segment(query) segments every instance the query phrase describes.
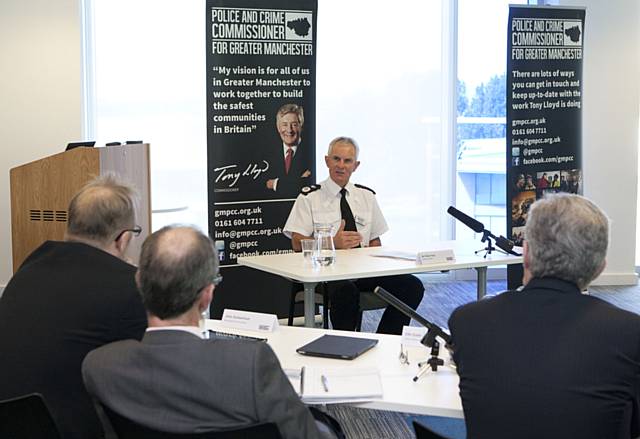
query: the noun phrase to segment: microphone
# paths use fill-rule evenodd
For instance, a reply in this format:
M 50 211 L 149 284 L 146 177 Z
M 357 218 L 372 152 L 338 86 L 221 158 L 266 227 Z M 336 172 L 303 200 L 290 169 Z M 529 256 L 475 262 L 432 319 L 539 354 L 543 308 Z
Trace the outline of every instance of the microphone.
M 446 212 L 458 220 L 477 233 L 483 233 L 482 243 L 489 238 L 495 239 L 495 245 L 506 253 L 518 256 L 522 256 L 514 251 L 513 252 L 514 242 L 502 236 L 497 237 L 489 231 L 485 229 L 483 224 L 475 219 L 469 216 L 452 206 L 450 206 Z
M 458 220 L 477 233 L 482 233 L 484 230 L 484 225 L 480 222 L 473 218 L 460 211 L 451 205 L 446 212 Z
M 495 243 L 497 247 L 508 253 L 511 253 L 515 244 L 514 243 L 514 242 L 502 236 L 499 236 L 495 238 Z
M 422 343 L 431 348 L 436 341 L 434 337 L 438 336 L 444 340 L 448 345 L 450 342 L 451 336 L 445 332 L 437 325 L 429 321 L 423 317 L 405 303 L 384 289 L 378 286 L 373 291 L 374 294 L 390 305 L 428 329 L 428 332 L 423 339 Z

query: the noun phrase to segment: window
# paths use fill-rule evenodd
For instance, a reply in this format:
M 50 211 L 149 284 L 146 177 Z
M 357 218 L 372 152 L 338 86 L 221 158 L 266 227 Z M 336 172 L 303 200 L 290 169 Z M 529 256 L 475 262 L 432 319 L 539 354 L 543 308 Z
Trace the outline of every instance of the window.
M 154 230 L 173 222 L 192 223 L 207 231 L 206 158 L 205 46 L 204 1 L 158 0 L 84 0 L 93 18 L 88 27 L 94 43 L 87 60 L 94 59 L 94 65 L 84 67 L 89 71 L 93 70 L 94 78 L 87 83 L 95 87 L 87 93 L 94 98 L 86 105 L 90 111 L 87 135 L 101 145 L 115 141 L 142 140 L 151 144 L 151 189 Z
M 339 135 L 353 136 L 360 144 L 362 165 L 352 179 L 375 190 L 391 230 L 383 238 L 384 243 L 395 247 L 422 248 L 432 241 L 450 238 L 450 220 L 445 212 L 455 193 L 457 208 L 480 219 L 496 234 L 505 233 L 505 137 L 504 76 L 508 1 L 458 0 L 458 35 L 454 35 L 455 0 L 400 0 L 392 4 L 378 0 L 351 0 L 344 2 L 320 0 L 318 17 L 317 90 L 317 173 L 319 181 L 327 176 L 323 158 L 330 140 Z M 87 82 L 87 135 L 101 145 L 111 141 L 142 140 L 151 143 L 153 229 L 176 221 L 193 223 L 207 230 L 205 46 L 204 1 L 158 0 L 84 0 L 89 42 L 86 71 L 94 73 Z M 457 125 L 455 117 L 454 45 L 457 40 L 458 79 Z M 458 238 L 474 234 L 458 222 L 455 232 Z M 452 127 L 457 127 L 457 140 Z
M 344 2 L 320 1 L 318 18 L 317 99 L 317 174 L 321 180 L 328 176 L 323 157 L 332 138 L 342 135 L 354 137 L 361 147 L 360 157 L 361 165 L 352 177 L 352 181 L 373 188 L 391 230 L 382 237 L 383 244 L 409 248 L 425 248 L 428 242 L 448 238 L 443 232 L 447 219 L 445 214 L 450 184 L 448 143 L 445 130 L 447 115 L 442 104 L 447 95 L 446 60 L 448 55 L 442 51 L 448 37 L 447 18 L 447 1 L 399 0 L 390 5 L 388 1 L 351 0 Z
M 506 166 L 506 98 L 505 94 L 506 80 L 506 41 L 509 4 L 526 4 L 526 1 L 501 0 L 484 1 L 470 0 L 458 0 L 458 76 L 456 182 L 456 207 L 480 221 L 496 235 L 506 235 L 506 184 L 505 180 Z M 474 232 L 458 222 L 455 235 L 457 239 L 472 239 Z

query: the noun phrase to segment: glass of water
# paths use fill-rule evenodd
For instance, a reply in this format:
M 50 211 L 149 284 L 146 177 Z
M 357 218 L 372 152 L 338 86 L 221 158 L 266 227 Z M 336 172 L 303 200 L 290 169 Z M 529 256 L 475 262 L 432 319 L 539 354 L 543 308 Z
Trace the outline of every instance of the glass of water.
M 314 251 L 316 247 L 316 239 L 301 239 L 301 245 L 304 262 L 310 264 L 312 263 L 312 256 Z

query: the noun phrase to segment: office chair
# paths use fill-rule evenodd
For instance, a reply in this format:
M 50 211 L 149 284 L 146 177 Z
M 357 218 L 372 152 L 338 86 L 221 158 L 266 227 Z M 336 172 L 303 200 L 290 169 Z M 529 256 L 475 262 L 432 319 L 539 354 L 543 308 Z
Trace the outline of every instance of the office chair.
M 416 439 L 448 439 L 448 438 L 437 433 L 420 423 L 414 420 L 413 425 L 416 435 Z
M 230 430 L 214 431 L 199 433 L 176 433 L 162 432 L 141 425 L 117 413 L 104 405 L 101 406 L 119 439 L 281 439 L 281 436 L 275 423 L 264 423 L 251 425 L 243 428 Z
M 293 326 L 293 321 L 295 305 L 298 304 L 304 303 L 304 289 L 302 284 L 298 282 L 292 282 L 288 319 L 288 326 Z M 329 317 L 328 319 L 329 300 L 326 288 L 325 283 L 321 283 L 316 286 L 315 297 L 315 304 L 323 304 L 323 328 L 328 329 Z
M 379 298 L 371 291 L 360 291 L 359 309 L 359 313 L 356 327 L 356 331 L 360 331 L 362 322 L 363 312 L 366 311 L 385 308 L 387 304 L 383 300 Z M 329 306 L 329 296 L 327 290 L 326 281 L 317 285 L 315 295 L 315 304 L 323 304 L 323 328 L 328 329 L 329 318 L 328 314 Z M 304 290 L 301 291 L 302 285 L 299 283 L 293 283 L 290 300 L 288 320 L 288 326 L 292 326 L 293 320 L 294 308 L 296 304 L 304 303 Z
M 0 438 L 23 439 L 60 439 L 60 434 L 42 395 L 37 393 L 31 394 L 5 400 L 0 402 Z

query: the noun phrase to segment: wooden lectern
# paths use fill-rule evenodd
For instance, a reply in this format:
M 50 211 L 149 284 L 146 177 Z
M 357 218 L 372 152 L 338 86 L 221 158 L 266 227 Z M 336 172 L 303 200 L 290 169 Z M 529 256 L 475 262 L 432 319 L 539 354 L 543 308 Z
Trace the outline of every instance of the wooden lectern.
M 121 146 L 94 148 L 80 147 L 10 169 L 11 213 L 13 268 L 14 274 L 27 256 L 46 240 L 63 240 L 66 227 L 69 203 L 74 194 L 92 178 L 109 173 L 114 174 L 137 189 L 139 198 L 136 208 L 136 221 L 142 228 L 141 236 L 132 240 L 127 257 L 137 263 L 141 245 L 145 237 L 150 233 L 151 223 L 149 157 L 149 144 L 132 144 Z

